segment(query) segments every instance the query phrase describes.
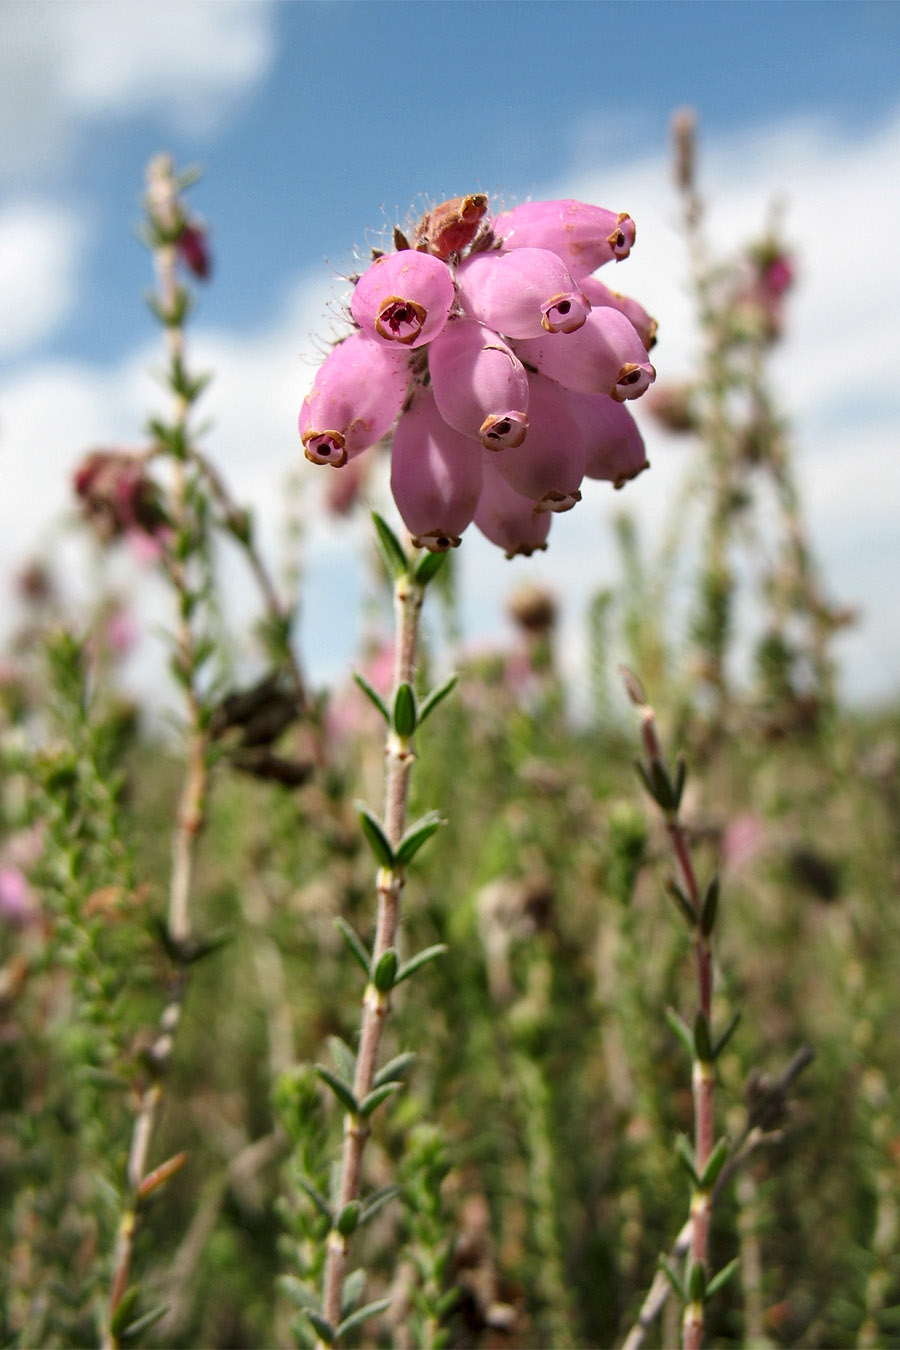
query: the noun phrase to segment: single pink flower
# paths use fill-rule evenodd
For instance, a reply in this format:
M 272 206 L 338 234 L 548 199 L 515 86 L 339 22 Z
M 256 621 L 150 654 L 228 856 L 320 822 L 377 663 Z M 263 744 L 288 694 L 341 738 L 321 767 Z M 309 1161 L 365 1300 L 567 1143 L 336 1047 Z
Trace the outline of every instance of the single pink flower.
M 529 377 L 529 428 L 527 437 L 521 446 L 496 457 L 497 470 L 513 489 L 532 502 L 537 511 L 567 511 L 581 499 L 580 485 L 584 476 L 587 437 L 572 408 L 572 395 L 559 384 L 539 374 L 534 374 Z
M 619 400 L 638 398 L 656 378 L 655 370 L 648 360 L 644 344 L 631 322 L 615 308 L 601 307 L 591 311 L 582 327 L 572 334 L 553 334 L 538 338 L 517 341 L 514 348 L 521 359 L 567 388 L 582 393 L 603 393 Z
M 453 276 L 446 262 L 432 255 L 411 249 L 379 257 L 357 281 L 351 301 L 351 315 L 364 333 L 380 342 L 415 348 L 434 339 L 446 323 L 455 299 Z
M 481 450 L 475 442 L 452 428 L 441 416 L 432 391 L 424 390 L 401 416 L 394 433 L 391 460 L 391 490 L 398 508 L 416 546 L 440 552 L 459 545 L 462 533 L 473 519 L 482 487 Z
M 372 340 L 362 333 L 353 333 L 334 348 L 316 374 L 312 390 L 301 406 L 299 428 L 306 456 L 313 463 L 340 467 L 350 458 L 374 444 L 389 430 L 399 413 L 406 396 L 409 381 L 408 358 L 405 353 Z
M 585 477 L 612 482 L 618 490 L 649 467 L 643 439 L 633 417 L 624 404 L 604 395 L 581 395 L 573 408 L 574 416 L 583 418 L 583 425 L 589 428 L 589 443 L 585 463 Z
M 508 558 L 521 554 L 528 556 L 537 550 L 545 549 L 553 512 L 537 512 L 533 501 L 516 491 L 496 467 L 496 461 L 499 457 L 483 452 L 482 465 L 482 491 L 474 518 L 475 525 L 488 540 L 502 548 Z
M 635 226 L 630 216 L 569 199 L 522 204 L 495 218 L 493 229 L 505 250 L 527 247 L 550 249 L 564 261 L 575 278 L 580 280 L 611 260 L 620 261 L 627 257 L 635 240 Z
M 458 432 L 477 440 L 488 450 L 519 446 L 525 438 L 528 425 L 528 379 L 524 366 L 509 345 L 495 332 L 472 319 L 458 318 L 450 321 L 428 348 L 428 369 L 438 409 L 445 421 Z
M 207 230 L 196 222 L 187 221 L 183 226 L 175 243 L 178 255 L 183 264 L 200 280 L 207 280 L 211 273 L 211 258 Z
M 591 306 L 573 279 L 561 258 L 545 248 L 520 248 L 507 253 L 497 252 L 477 253 L 464 260 L 457 269 L 456 276 L 459 299 L 465 313 L 510 338 L 539 337 L 544 332 L 573 332 L 583 324 Z

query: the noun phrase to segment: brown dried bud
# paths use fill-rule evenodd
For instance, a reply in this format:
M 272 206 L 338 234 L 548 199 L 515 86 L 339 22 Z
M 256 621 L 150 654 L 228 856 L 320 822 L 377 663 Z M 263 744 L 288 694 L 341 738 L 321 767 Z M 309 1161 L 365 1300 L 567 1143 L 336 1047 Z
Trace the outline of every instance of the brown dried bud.
M 507 607 L 510 617 L 526 632 L 534 634 L 546 633 L 554 626 L 557 615 L 557 607 L 555 597 L 548 591 L 536 585 L 523 585 L 514 590 L 508 599 Z
M 416 245 L 444 260 L 466 248 L 475 239 L 487 210 L 487 198 L 483 193 L 450 199 L 439 204 L 424 216 L 417 227 L 415 237 Z

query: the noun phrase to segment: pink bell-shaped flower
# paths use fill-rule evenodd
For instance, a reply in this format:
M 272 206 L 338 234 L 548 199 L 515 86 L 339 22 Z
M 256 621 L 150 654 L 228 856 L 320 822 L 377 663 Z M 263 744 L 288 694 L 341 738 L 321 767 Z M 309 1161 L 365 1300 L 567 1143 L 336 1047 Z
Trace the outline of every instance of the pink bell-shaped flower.
M 475 525 L 488 540 L 502 548 L 509 559 L 520 553 L 527 556 L 535 551 L 545 549 L 553 513 L 536 511 L 533 501 L 517 492 L 499 472 L 495 464 L 500 457 L 482 452 L 483 486 L 474 520 Z
M 611 260 L 621 261 L 628 256 L 635 240 L 635 226 L 630 216 L 570 199 L 533 203 L 524 203 L 496 217 L 493 223 L 494 235 L 501 240 L 504 251 L 526 247 L 544 248 L 556 253 L 565 263 L 576 280 L 580 280 Z
M 446 322 L 455 298 L 453 277 L 447 263 L 432 255 L 408 249 L 379 257 L 358 280 L 351 299 L 351 315 L 365 334 L 380 341 L 411 347 L 421 346 L 436 337 Z
M 482 489 L 482 451 L 474 441 L 450 427 L 440 415 L 432 391 L 423 390 L 401 417 L 394 432 L 391 460 L 391 490 L 399 511 L 417 546 L 440 552 L 459 545 L 462 533 L 473 519 Z
M 428 367 L 437 407 L 445 421 L 457 431 L 480 442 L 487 449 L 499 450 L 520 445 L 525 438 L 528 422 L 528 379 L 523 364 L 502 337 L 474 319 L 456 318 L 449 322 L 428 349 Z
M 634 418 L 624 404 L 602 394 L 577 396 L 571 410 L 582 426 L 589 428 L 588 447 L 585 463 L 585 477 L 612 482 L 618 490 L 649 467 L 643 439 Z
M 597 277 L 590 276 L 582 280 L 581 286 L 592 307 L 610 307 L 618 310 L 627 317 L 638 333 L 648 353 L 656 343 L 658 326 L 657 322 L 638 301 L 612 290 L 604 285 Z
M 558 383 L 539 374 L 531 374 L 529 378 L 529 431 L 524 443 L 515 450 L 496 457 L 496 469 L 516 491 L 531 500 L 538 512 L 564 511 L 572 508 L 581 498 L 580 485 L 584 476 L 587 436 L 571 408 L 576 399 Z
M 655 369 L 647 359 L 647 353 L 639 334 L 627 318 L 616 309 L 602 306 L 592 310 L 584 324 L 576 333 L 516 341 L 515 348 L 521 358 L 566 388 L 585 393 L 604 393 L 620 401 L 639 397 L 656 378 Z
M 381 438 L 390 428 L 401 410 L 409 383 L 408 355 L 404 352 L 375 341 L 357 331 L 333 349 L 317 372 L 312 389 L 300 408 L 299 428 L 306 456 L 311 462 L 339 467 Z
M 507 253 L 497 252 L 477 253 L 464 260 L 457 268 L 456 277 L 459 298 L 465 313 L 510 338 L 539 337 L 544 332 L 573 332 L 581 326 L 590 310 L 590 305 L 558 255 L 544 248 L 519 248 Z

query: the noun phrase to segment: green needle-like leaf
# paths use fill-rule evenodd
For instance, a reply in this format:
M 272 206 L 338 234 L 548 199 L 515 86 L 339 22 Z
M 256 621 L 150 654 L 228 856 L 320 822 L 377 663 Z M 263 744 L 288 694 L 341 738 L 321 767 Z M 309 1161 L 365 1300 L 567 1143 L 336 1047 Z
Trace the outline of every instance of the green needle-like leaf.
M 388 524 L 378 512 L 372 511 L 372 518 L 376 531 L 378 546 L 388 573 L 397 580 L 408 574 L 409 566 L 407 558 L 403 548 L 396 536 Z
M 453 674 L 426 697 L 419 711 L 418 724 L 422 725 L 426 718 L 453 689 L 458 681 L 458 675 Z
M 695 1018 L 694 1029 L 694 1046 L 698 1060 L 702 1063 L 708 1064 L 713 1062 L 713 1053 L 708 1019 L 703 1012 L 698 1011 Z
M 324 1066 L 316 1064 L 314 1069 L 320 1079 L 328 1085 L 334 1094 L 347 1111 L 352 1114 L 358 1114 L 359 1107 L 351 1088 L 335 1074 Z
M 359 672 L 354 672 L 353 677 L 356 683 L 362 691 L 377 709 L 384 719 L 386 723 L 390 723 L 390 715 L 387 707 L 384 701 L 367 680 Z
M 412 686 L 406 682 L 402 682 L 398 687 L 395 696 L 393 714 L 393 727 L 398 736 L 402 738 L 407 738 L 412 735 L 416 728 L 417 722 L 417 712 L 415 695 Z
M 348 948 L 368 978 L 370 974 L 370 959 L 365 947 L 355 930 L 344 918 L 339 916 L 335 921 L 335 925 L 345 942 Z
M 711 879 L 707 887 L 703 902 L 700 920 L 701 931 L 705 937 L 712 933 L 715 923 L 718 905 L 720 885 L 718 877 L 716 876 Z
M 396 861 L 401 865 L 408 864 L 426 841 L 437 831 L 444 822 L 441 816 L 436 812 L 432 811 L 411 826 L 405 833 L 398 846 L 396 853 Z
M 335 1035 L 328 1037 L 328 1043 L 338 1074 L 344 1081 L 349 1083 L 353 1081 L 356 1065 L 355 1057 L 352 1050 L 341 1037 Z
M 371 1317 L 379 1314 L 389 1307 L 391 1302 L 391 1298 L 384 1298 L 366 1305 L 359 1309 L 343 1320 L 337 1330 L 337 1336 L 342 1338 Z
M 673 1290 L 683 1302 L 687 1302 L 687 1293 L 683 1282 L 666 1257 L 660 1256 L 658 1264 L 660 1268 L 668 1279 Z
M 321 1340 L 328 1345 L 333 1345 L 337 1337 L 336 1331 L 328 1321 L 321 1314 L 310 1308 L 304 1308 L 303 1312 L 309 1320 Z
M 398 956 L 395 949 L 390 948 L 382 953 L 372 973 L 372 982 L 379 993 L 387 993 L 393 988 L 398 967 Z
M 675 1141 L 675 1149 L 678 1160 L 685 1169 L 696 1187 L 701 1189 L 701 1184 L 696 1169 L 694 1151 L 689 1141 L 683 1134 L 678 1134 Z
M 402 1191 L 398 1185 L 392 1184 L 382 1188 L 369 1197 L 363 1207 L 359 1221 L 361 1226 L 375 1216 L 381 1209 Z
M 733 1033 L 741 1020 L 741 1012 L 736 1011 L 714 1045 L 713 1050 L 713 1058 L 717 1059 L 724 1049 L 730 1040 Z
M 394 854 L 381 823 L 370 809 L 360 802 L 355 804 L 359 815 L 362 828 L 373 854 L 380 866 L 390 869 L 394 867 L 395 861 Z
M 723 1136 L 717 1142 L 709 1156 L 701 1178 L 701 1184 L 704 1190 L 711 1190 L 717 1180 L 728 1157 L 728 1142 Z
M 706 1295 L 707 1299 L 711 1298 L 721 1290 L 736 1271 L 740 1263 L 740 1258 L 735 1258 L 713 1276 L 710 1280 L 706 1290 Z
M 373 1078 L 373 1087 L 379 1087 L 388 1082 L 400 1080 L 415 1061 L 418 1056 L 413 1052 L 404 1052 L 386 1062 Z
M 321 1215 L 331 1224 L 333 1220 L 331 1208 L 326 1199 L 307 1177 L 300 1175 L 296 1177 L 297 1183 L 310 1199 Z
M 443 566 L 447 557 L 447 552 L 428 552 L 417 565 L 415 572 L 415 580 L 418 585 L 424 587 L 436 576 Z
M 437 944 L 422 951 L 401 966 L 394 981 L 395 986 L 399 985 L 427 963 L 435 959 L 449 949 L 446 944 Z
M 381 1103 L 403 1086 L 399 1081 L 391 1081 L 373 1090 L 365 1096 L 359 1105 L 358 1114 L 363 1117 L 369 1117 Z
M 694 1046 L 690 1030 L 678 1013 L 672 1007 L 666 1007 L 665 1014 L 667 1022 L 685 1049 L 689 1057 L 693 1060 Z

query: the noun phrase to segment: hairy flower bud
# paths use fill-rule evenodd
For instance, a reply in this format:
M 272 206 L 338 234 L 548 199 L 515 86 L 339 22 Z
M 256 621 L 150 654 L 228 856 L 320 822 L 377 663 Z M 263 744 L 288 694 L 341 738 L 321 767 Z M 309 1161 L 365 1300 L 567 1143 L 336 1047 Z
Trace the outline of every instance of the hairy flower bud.
M 571 333 L 581 326 L 590 310 L 590 304 L 574 281 L 562 260 L 557 254 L 542 248 L 520 248 L 507 253 L 492 252 L 476 254 L 463 261 L 457 269 L 458 293 L 464 312 L 510 338 L 539 337 L 544 332 Z
M 432 391 L 424 389 L 400 418 L 394 434 L 391 461 L 391 490 L 400 513 L 417 546 L 441 552 L 458 545 L 463 532 L 473 519 L 482 489 L 482 452 L 475 442 L 454 429 L 441 417 Z
M 647 359 L 646 350 L 637 331 L 627 318 L 616 309 L 601 307 L 592 310 L 583 326 L 573 334 L 555 335 L 518 341 L 515 348 L 520 357 L 566 388 L 585 393 L 605 393 L 620 401 L 639 397 L 655 379 L 657 373 Z
M 354 333 L 334 348 L 318 371 L 311 391 L 302 404 L 299 420 L 299 428 L 306 456 L 311 462 L 339 467 L 356 454 L 372 445 L 388 431 L 399 413 L 406 395 L 409 380 L 408 359 L 403 352 L 374 341 L 362 333 Z
M 350 308 L 354 320 L 367 335 L 379 341 L 411 347 L 421 346 L 436 337 L 446 322 L 455 298 L 453 278 L 448 265 L 439 258 L 412 249 L 379 257 L 360 278 L 354 290 Z
M 529 555 L 535 551 L 545 549 L 553 513 L 536 511 L 534 502 L 515 490 L 496 468 L 497 457 L 482 452 L 483 485 L 481 495 L 474 518 L 475 525 L 489 541 L 504 549 L 508 559 L 518 554 Z
M 525 438 L 528 421 L 528 378 L 522 363 L 504 340 L 495 332 L 474 320 L 461 318 L 450 321 L 428 349 L 428 367 L 437 406 L 446 422 L 457 431 L 480 441 L 485 448 L 499 450 L 520 445 Z
M 611 307 L 625 315 L 637 331 L 645 348 L 649 352 L 657 342 L 658 322 L 649 314 L 639 302 L 607 287 L 595 276 L 582 279 L 581 286 L 592 307 Z
M 417 245 L 423 245 L 428 252 L 446 260 L 465 249 L 475 239 L 487 211 L 487 197 L 481 193 L 453 198 L 438 204 L 422 218 L 416 230 L 415 237 Z
M 635 240 L 635 226 L 630 216 L 569 199 L 534 203 L 524 203 L 497 217 L 493 224 L 494 233 L 501 241 L 504 250 L 532 247 L 548 249 L 560 256 L 576 279 L 580 280 L 611 260 L 620 261 L 627 257 Z
M 537 373 L 529 377 L 529 430 L 524 444 L 515 450 L 497 457 L 497 470 L 516 491 L 532 501 L 538 511 L 564 511 L 572 508 L 581 497 L 580 485 L 584 475 L 587 437 L 572 410 L 572 394 L 559 384 Z

